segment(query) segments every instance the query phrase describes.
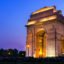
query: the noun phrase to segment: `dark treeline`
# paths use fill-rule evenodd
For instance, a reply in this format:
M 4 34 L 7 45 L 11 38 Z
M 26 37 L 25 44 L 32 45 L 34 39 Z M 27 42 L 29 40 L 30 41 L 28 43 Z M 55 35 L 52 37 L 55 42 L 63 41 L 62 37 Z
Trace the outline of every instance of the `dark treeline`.
M 0 49 L 0 58 L 3 57 L 25 57 L 25 51 L 19 51 L 16 49 Z
M 26 57 L 25 54 L 26 54 L 25 51 L 19 51 L 16 49 L 10 49 L 4 50 L 6 49 L 0 49 L 0 64 L 59 64 L 60 62 L 60 64 L 64 63 L 64 55 L 59 57 L 55 57 L 45 58 L 40 58 Z

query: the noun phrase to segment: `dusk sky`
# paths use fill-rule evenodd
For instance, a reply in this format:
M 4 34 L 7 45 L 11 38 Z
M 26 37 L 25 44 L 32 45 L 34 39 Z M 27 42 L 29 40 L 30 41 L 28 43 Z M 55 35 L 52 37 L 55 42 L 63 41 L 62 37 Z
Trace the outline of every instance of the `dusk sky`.
M 27 21 L 29 18 L 32 12 L 33 12 L 43 7 L 47 6 L 51 6 L 55 5 L 57 9 L 58 10 L 62 10 L 63 16 L 64 14 L 64 0 L 0 0 L 0 48 L 2 48 L 6 49 L 10 48 L 14 49 L 15 48 L 19 50 L 25 50 L 26 38 L 26 29 L 25 24 L 26 26 Z

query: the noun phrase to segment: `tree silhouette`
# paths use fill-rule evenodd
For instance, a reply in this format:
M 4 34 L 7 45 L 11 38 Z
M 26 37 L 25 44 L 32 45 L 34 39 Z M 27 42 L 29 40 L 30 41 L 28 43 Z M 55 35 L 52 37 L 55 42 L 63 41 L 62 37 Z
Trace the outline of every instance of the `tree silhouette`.
M 0 49 L 0 57 L 4 55 L 3 52 L 4 54 L 4 49 Z

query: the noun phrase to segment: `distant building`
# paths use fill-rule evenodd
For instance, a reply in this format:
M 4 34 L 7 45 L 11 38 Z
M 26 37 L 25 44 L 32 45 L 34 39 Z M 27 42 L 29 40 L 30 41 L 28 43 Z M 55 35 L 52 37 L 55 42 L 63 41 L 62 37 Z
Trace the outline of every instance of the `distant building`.
M 61 12 L 60 10 L 56 10 L 56 7 L 54 6 L 50 7 L 45 7 L 38 10 L 32 13 L 29 20 L 28 21 L 26 27 L 27 27 L 27 31 L 26 44 L 26 56 L 35 57 L 37 58 L 42 57 L 51 57 L 62 56 L 60 55 L 64 54 L 64 17 Z

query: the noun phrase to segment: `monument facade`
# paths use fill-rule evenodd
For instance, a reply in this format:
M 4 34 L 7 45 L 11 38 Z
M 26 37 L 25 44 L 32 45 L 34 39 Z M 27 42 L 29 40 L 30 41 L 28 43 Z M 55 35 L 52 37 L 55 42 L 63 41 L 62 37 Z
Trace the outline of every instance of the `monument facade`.
M 32 13 L 29 20 L 28 21 L 26 25 L 27 30 L 26 45 L 26 56 L 29 57 L 27 56 L 39 58 L 40 57 L 53 57 L 60 56 L 64 54 L 64 17 L 61 12 L 60 10 L 56 10 L 56 7 L 54 6 L 50 6 L 52 7 L 45 7 L 38 10 Z

